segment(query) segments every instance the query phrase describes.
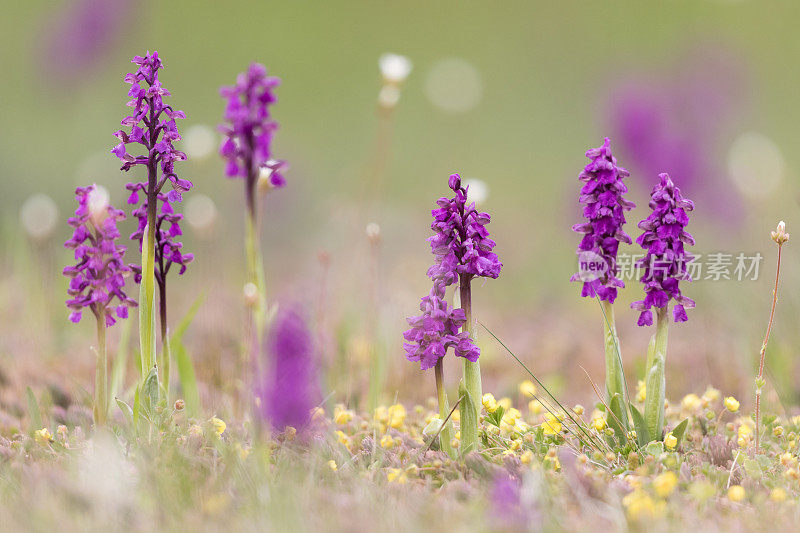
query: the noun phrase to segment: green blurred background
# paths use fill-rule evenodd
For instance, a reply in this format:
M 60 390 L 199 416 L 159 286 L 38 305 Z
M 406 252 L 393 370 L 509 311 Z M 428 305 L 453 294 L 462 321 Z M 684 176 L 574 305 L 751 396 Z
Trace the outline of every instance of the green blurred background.
M 180 130 L 217 126 L 224 106 L 217 91 L 255 60 L 283 79 L 274 115 L 281 125 L 274 152 L 291 163 L 286 189 L 268 195 L 262 217 L 268 281 L 273 296 L 301 301 L 336 337 L 363 334 L 366 320 L 373 312 L 365 283 L 371 256 L 363 227 L 377 221 L 382 231 L 377 282 L 380 338 L 387 361 L 387 390 L 411 395 L 432 393 L 432 385 L 402 358 L 400 333 L 427 289 L 429 212 L 452 171 L 485 182 L 490 192 L 482 207 L 494 216 L 490 229 L 505 267 L 502 277 L 477 288 L 477 313 L 528 362 L 567 392 L 590 396 L 580 364 L 602 382 L 601 318 L 594 302 L 578 299 L 579 286 L 567 282 L 575 268 L 578 174 L 586 161 L 582 153 L 609 135 L 618 160 L 631 170 L 631 198 L 640 206 L 630 214 L 628 232 L 637 237 L 636 221 L 646 216 L 647 193 L 657 178 L 636 140 L 648 132 L 647 124 L 619 143 L 615 134 L 626 126 L 626 84 L 644 88 L 642 99 L 670 123 L 669 134 L 700 153 L 690 184 L 672 176 L 698 204 L 689 229 L 697 238 L 697 252 L 761 253 L 765 256 L 759 281 L 697 282 L 684 291 L 699 302 L 688 323 L 672 328 L 668 394 L 703 388 L 708 383 L 749 394 L 750 377 L 766 323 L 775 250 L 767 235 L 782 218 L 791 233 L 797 216 L 796 92 L 800 82 L 797 1 L 529 2 L 338 2 L 114 1 L 125 14 L 112 20 L 108 34 L 82 26 L 74 2 L 5 2 L 0 26 L 3 81 L 0 85 L 0 169 L 3 236 L 3 300 L 6 328 L 0 360 L 13 368 L 33 353 L 57 359 L 67 352 L 84 358 L 89 325 L 67 328 L 60 270 L 70 257 L 58 247 L 69 234 L 64 219 L 73 208 L 73 188 L 93 182 L 106 186 L 117 206 L 125 202 L 124 184 L 141 176 L 122 174 L 111 151 L 128 89 L 122 81 L 133 55 L 157 49 L 166 67 L 161 77 L 174 106 L 187 112 Z M 197 333 L 197 358 L 216 368 L 236 347 L 243 275 L 241 183 L 224 179 L 216 151 L 182 164 L 179 171 L 195 183 L 184 204 L 195 194 L 211 198 L 217 216 L 212 226 L 185 233 L 186 248 L 197 256 L 185 277 L 171 280 L 171 314 L 177 321 L 201 289 L 209 293 Z M 795 395 L 800 372 L 794 360 L 798 255 L 789 243 L 772 357 L 785 399 Z M 377 59 L 388 51 L 408 56 L 414 65 L 392 115 L 380 114 L 376 98 L 382 85 Z M 641 295 L 637 283 L 629 283 L 616 309 L 631 384 L 650 332 L 635 326 L 636 315 L 627 305 Z M 20 206 L 34 193 L 45 193 L 56 202 L 60 214 L 54 232 L 33 243 L 20 229 Z M 523 374 L 483 335 L 488 388 L 512 388 Z M 377 177 L 376 146 L 390 139 L 381 197 L 366 194 Z M 55 34 L 100 36 L 82 52 L 52 43 Z M 26 296 L 33 289 L 44 291 L 39 308 Z M 53 327 L 47 343 L 38 335 L 45 320 Z M 322 251 L 331 257 L 328 276 L 317 258 Z M 718 106 L 707 120 L 702 112 Z

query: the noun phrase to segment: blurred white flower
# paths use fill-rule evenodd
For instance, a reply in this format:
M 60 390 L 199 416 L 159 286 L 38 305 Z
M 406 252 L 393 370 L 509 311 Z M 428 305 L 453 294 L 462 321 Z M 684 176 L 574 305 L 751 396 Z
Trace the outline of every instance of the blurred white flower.
M 94 187 L 90 193 L 89 193 L 87 205 L 90 216 L 95 225 L 99 226 L 106 217 L 108 213 L 107 209 L 109 205 L 110 199 L 109 191 L 105 187 L 95 184 Z
M 728 152 L 727 163 L 729 176 L 742 193 L 752 198 L 767 198 L 777 190 L 784 177 L 785 167 L 785 161 L 780 149 L 771 139 L 760 133 L 751 131 L 740 134 L 733 142 Z
M 397 84 L 402 83 L 408 76 L 412 69 L 412 63 L 408 57 L 401 55 L 390 53 L 385 53 L 379 57 L 379 67 L 383 77 L 386 82 Z
M 375 243 L 380 239 L 381 229 L 379 225 L 374 222 L 369 222 L 366 227 L 366 235 L 370 242 Z
M 378 102 L 382 107 L 391 108 L 395 106 L 399 100 L 400 96 L 400 89 L 395 85 L 384 85 L 381 89 L 379 93 Z
M 210 156 L 216 147 L 217 137 L 213 129 L 206 125 L 193 125 L 186 130 L 183 134 L 183 148 L 187 155 L 191 159 L 202 160 Z
M 460 58 L 447 58 L 436 62 L 431 68 L 426 78 L 425 89 L 426 96 L 434 106 L 443 111 L 450 113 L 463 113 L 471 110 L 477 106 L 482 98 L 483 88 L 481 76 L 477 68 L 467 61 Z
M 217 209 L 213 200 L 209 197 L 201 193 L 197 193 L 192 195 L 186 200 L 185 213 L 185 217 L 190 226 L 197 231 L 205 231 L 212 227 L 217 217 Z
M 125 457 L 119 445 L 114 438 L 99 431 L 89 442 L 84 453 L 78 458 L 77 471 L 77 487 L 87 496 L 86 501 L 94 503 L 95 512 L 112 515 L 119 513 L 122 508 L 130 504 L 133 497 L 132 493 L 137 483 L 137 475 L 134 467 Z
M 19 217 L 21 226 L 28 236 L 33 239 L 39 241 L 44 240 L 52 234 L 58 219 L 58 208 L 54 201 L 46 194 L 38 193 L 31 196 L 24 201 L 20 209 Z
M 469 201 L 474 202 L 478 205 L 486 201 L 489 195 L 489 187 L 487 183 L 482 180 L 475 178 L 466 178 L 462 183 L 463 186 L 468 187 L 468 191 L 467 196 Z

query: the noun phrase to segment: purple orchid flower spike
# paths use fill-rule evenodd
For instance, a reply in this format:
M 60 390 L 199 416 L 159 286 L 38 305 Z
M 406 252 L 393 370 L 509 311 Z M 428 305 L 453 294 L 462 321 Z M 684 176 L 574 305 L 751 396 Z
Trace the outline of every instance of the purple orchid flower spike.
M 584 184 L 580 189 L 579 201 L 583 206 L 583 215 L 586 221 L 573 226 L 572 230 L 584 236 L 577 248 L 579 271 L 569 279 L 583 283 L 581 296 L 597 298 L 602 305 L 606 372 L 606 401 L 609 406 L 615 406 L 612 413 L 626 428 L 628 424 L 627 408 L 621 407 L 627 404 L 625 382 L 619 341 L 616 331 L 613 305 L 619 288 L 624 288 L 624 283 L 618 277 L 617 257 L 620 243 L 631 244 L 631 237 L 622 229 L 626 222 L 625 213 L 636 206 L 624 198 L 627 188 L 623 181 L 630 173 L 618 164 L 610 149 L 610 140 L 606 137 L 601 147 L 588 150 L 585 155 L 590 161 L 578 177 Z M 611 402 L 617 396 L 619 402 Z
M 140 285 L 140 338 L 142 382 L 153 372 L 158 380 L 156 363 L 155 300 L 156 269 L 159 273 L 161 324 L 163 350 L 159 367 L 163 370 L 167 392 L 169 392 L 169 344 L 166 339 L 166 294 L 165 277 L 170 265 L 176 262 L 182 264 L 182 271 L 192 256 L 180 254 L 180 245 L 172 239 L 180 233 L 171 204 L 182 201 L 182 193 L 193 187 L 192 181 L 178 177 L 174 163 L 186 160 L 186 155 L 175 148 L 174 143 L 181 139 L 175 120 L 186 118 L 184 113 L 163 102 L 171 93 L 160 83 L 159 72 L 164 66 L 156 51 L 143 56 L 135 56 L 131 62 L 138 66 L 136 71 L 126 75 L 124 81 L 130 85 L 128 106 L 134 109 L 132 114 L 124 118 L 120 123 L 130 131 L 120 130 L 114 134 L 121 142 L 111 150 L 123 163 L 121 169 L 127 172 L 138 165 L 147 169 L 146 181 L 129 183 L 126 188 L 131 191 L 129 203 L 135 205 L 140 201 L 139 194 L 144 194 L 143 206 L 133 212 L 139 220 L 139 228 L 132 238 L 139 240 L 142 247 L 142 266 L 137 275 Z M 141 146 L 139 156 L 129 152 L 130 144 Z M 172 223 L 171 230 L 164 233 L 161 227 L 164 222 Z M 169 181 L 170 189 L 166 192 L 161 191 Z M 159 204 L 163 207 L 159 216 Z M 156 264 L 157 255 L 161 262 Z
M 67 221 L 74 229 L 72 237 L 65 243 L 65 247 L 74 250 L 75 265 L 64 268 L 63 273 L 70 278 L 67 305 L 71 311 L 70 320 L 76 323 L 81 320 L 83 310 L 88 308 L 95 316 L 97 323 L 98 346 L 96 352 L 97 356 L 94 407 L 93 412 L 96 425 L 104 425 L 107 419 L 108 403 L 107 384 L 108 380 L 106 342 L 106 328 L 115 323 L 114 314 L 119 318 L 127 318 L 129 307 L 138 305 L 124 293 L 125 278 L 131 271 L 131 267 L 124 264 L 125 246 L 115 242 L 120 235 L 116 223 L 125 218 L 125 213 L 109 205 L 106 197 L 94 186 L 76 189 L 77 208 L 75 214 Z
M 645 269 L 641 279 L 646 295 L 644 300 L 632 303 L 631 307 L 639 311 L 638 326 L 648 326 L 653 324 L 652 308 L 656 308 L 656 329 L 647 358 L 644 416 L 650 438 L 660 439 L 663 432 L 665 391 L 665 362 L 667 346 L 668 314 L 669 301 L 674 300 L 673 318 L 675 322 L 687 321 L 686 308 L 694 308 L 695 302 L 682 294 L 679 285 L 681 281 L 692 281 L 687 267 L 694 257 L 685 250 L 685 245 L 694 245 L 694 238 L 684 230 L 689 221 L 687 212 L 693 210 L 694 204 L 683 196 L 668 174 L 659 174 L 659 182 L 653 189 L 649 204 L 652 214 L 638 224 L 643 232 L 636 241 L 648 252 L 636 265 Z
M 438 208 L 432 210 L 434 235 L 428 239 L 436 261 L 426 272 L 434 284 L 429 295 L 422 298 L 420 305 L 421 315 L 407 318 L 411 328 L 404 333 L 406 357 L 411 361 L 419 362 L 423 370 L 434 367 L 439 401 L 440 417 L 443 421 L 450 410 L 444 390 L 442 360 L 449 348 L 453 347 L 455 355 L 464 359 L 464 374 L 465 392 L 461 398 L 462 422 L 462 450 L 465 454 L 477 447 L 477 427 L 478 411 L 482 396 L 478 359 L 481 351 L 473 342 L 471 311 L 471 280 L 476 277 L 497 278 L 503 266 L 494 252 L 495 242 L 490 239 L 486 225 L 492 220 L 488 214 L 478 212 L 474 203 L 467 203 L 468 189 L 462 186 L 459 174 L 452 174 L 448 180 L 448 185 L 455 194 L 452 198 L 442 197 L 437 202 Z M 444 299 L 447 287 L 458 283 L 461 308 L 448 307 Z M 450 445 L 450 429 L 448 424 L 441 432 L 442 449 L 452 456 L 456 453 Z

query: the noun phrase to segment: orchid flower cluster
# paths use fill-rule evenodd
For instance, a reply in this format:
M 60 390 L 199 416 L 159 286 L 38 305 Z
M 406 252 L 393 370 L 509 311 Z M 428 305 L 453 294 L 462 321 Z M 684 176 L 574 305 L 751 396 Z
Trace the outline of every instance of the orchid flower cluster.
M 634 208 L 634 204 L 624 198 L 627 188 L 622 181 L 630 174 L 618 165 L 610 149 L 610 142 L 607 137 L 603 145 L 586 153 L 591 160 L 579 177 L 584 183 L 579 196 L 586 222 L 573 226 L 573 230 L 584 235 L 578 247 L 579 271 L 570 281 L 583 281 L 582 296 L 598 298 L 603 312 L 605 339 L 607 420 L 624 439 L 629 427 L 626 386 L 612 305 L 624 283 L 618 279 L 617 255 L 620 243 L 631 244 L 631 238 L 624 232 L 625 212 Z M 684 296 L 679 287 L 680 281 L 691 281 L 687 265 L 693 258 L 685 249 L 685 245 L 694 245 L 694 238 L 684 229 L 689 220 L 687 212 L 693 209 L 692 202 L 684 198 L 668 175 L 663 172 L 651 194 L 649 206 L 653 212 L 637 226 L 644 231 L 636 240 L 648 253 L 636 265 L 645 268 L 641 279 L 646 295 L 644 300 L 633 303 L 631 307 L 639 311 L 638 326 L 653 325 L 652 307 L 657 309 L 658 325 L 649 350 L 646 366 L 646 393 L 644 417 L 634 416 L 634 423 L 642 419 L 646 427 L 637 429 L 637 433 L 648 436 L 645 440 L 662 438 L 664 414 L 664 365 L 666 350 L 667 309 L 670 301 L 674 299 L 673 317 L 676 322 L 687 321 L 685 309 L 694 307 L 694 301 Z
M 429 294 L 421 299 L 420 308 L 423 314 L 406 319 L 411 327 L 404 333 L 406 357 L 409 361 L 419 362 L 422 370 L 435 368 L 441 420 L 447 416 L 449 408 L 443 386 L 442 360 L 451 346 L 455 355 L 464 359 L 464 378 L 466 394 L 461 397 L 462 417 L 462 450 L 466 452 L 477 447 L 477 416 L 482 395 L 478 362 L 480 350 L 474 343 L 471 326 L 471 280 L 475 277 L 497 278 L 503 266 L 493 249 L 496 243 L 490 239 L 486 226 L 492 219 L 487 213 L 478 213 L 474 203 L 468 204 L 468 187 L 463 187 L 459 174 L 449 176 L 448 185 L 455 194 L 453 198 L 442 197 L 437 202 L 438 208 L 432 210 L 433 222 L 430 228 L 436 233 L 428 239 L 436 261 L 426 272 L 434 284 Z M 446 288 L 458 282 L 461 307 L 449 306 L 445 300 Z M 450 455 L 454 453 L 449 445 L 449 428 L 443 428 L 442 439 L 443 447 Z
M 92 186 L 77 188 L 75 192 L 78 206 L 73 217 L 68 218 L 68 224 L 74 229 L 72 237 L 65 242 L 65 247 L 74 250 L 75 265 L 65 267 L 62 273 L 70 278 L 68 293 L 70 298 L 66 303 L 71 312 L 70 321 L 77 323 L 81 320 L 83 309 L 90 309 L 96 318 L 98 341 L 95 392 L 93 413 L 96 425 L 105 425 L 108 408 L 107 384 L 108 380 L 106 344 L 106 328 L 115 323 L 114 314 L 121 319 L 128 318 L 128 308 L 138 304 L 124 292 L 125 277 L 131 273 L 131 266 L 124 264 L 125 246 L 115 242 L 120 235 L 116 223 L 125 218 L 124 212 L 113 207 L 96 187 Z
M 286 161 L 272 159 L 272 140 L 279 126 L 272 118 L 270 108 L 277 100 L 273 90 L 281 83 L 279 78 L 267 75 L 267 69 L 262 64 L 252 63 L 246 72 L 239 74 L 235 85 L 222 87 L 219 92 L 227 102 L 223 117 L 224 121 L 218 128 L 226 137 L 220 148 L 220 154 L 226 161 L 225 174 L 232 178 L 243 178 L 245 182 L 246 224 L 245 246 L 247 261 L 247 282 L 245 294 L 251 302 L 250 327 L 253 331 L 250 335 L 252 347 L 245 351 L 257 353 L 268 317 L 262 253 L 259 240 L 257 197 L 258 189 L 268 190 L 282 188 L 286 184 L 284 174 L 287 168 Z

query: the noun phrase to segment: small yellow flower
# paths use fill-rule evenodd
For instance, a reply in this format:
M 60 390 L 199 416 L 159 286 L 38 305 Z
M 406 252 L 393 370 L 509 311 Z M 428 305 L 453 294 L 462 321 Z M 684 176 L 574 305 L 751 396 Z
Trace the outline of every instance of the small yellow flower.
M 711 403 L 716 401 L 720 399 L 721 395 L 720 391 L 714 388 L 709 386 L 704 393 L 702 398 L 706 400 L 707 402 Z
M 345 409 L 343 405 L 337 405 L 334 410 L 334 422 L 338 425 L 344 425 L 351 421 L 353 417 L 353 412 L 349 410 Z
M 605 419 L 601 417 L 597 417 L 592 420 L 592 424 L 594 428 L 598 431 L 603 431 L 606 427 L 606 421 Z
M 327 462 L 327 466 L 333 471 L 335 472 L 338 470 L 338 466 L 334 459 L 332 459 Z
M 533 458 L 533 454 L 531 450 L 525 450 L 520 456 L 520 461 L 524 464 L 530 464 Z
M 653 481 L 653 486 L 657 495 L 662 498 L 668 497 L 674 490 L 677 487 L 678 479 L 675 473 L 671 471 L 667 471 L 657 476 Z
M 782 502 L 787 499 L 787 495 L 786 491 L 779 487 L 773 489 L 770 493 L 770 499 L 774 502 Z
M 579 416 L 583 415 L 583 414 L 585 410 L 583 406 L 579 404 L 576 404 L 572 409 L 575 414 Z
M 677 445 L 677 438 L 670 432 L 665 435 L 664 441 L 665 447 L 669 450 L 674 450 Z
M 784 431 L 784 430 L 783 426 L 779 425 L 778 425 L 773 428 L 773 435 L 777 437 L 781 437 L 783 435 Z
M 636 396 L 636 401 L 640 403 L 644 402 L 646 398 L 646 383 L 640 379 L 637 383 Z
M 555 435 L 561 432 L 562 426 L 561 422 L 558 417 L 548 412 L 545 416 L 545 421 L 541 425 L 542 428 L 545 435 Z
M 787 467 L 792 468 L 797 465 L 797 460 L 791 453 L 787 452 L 780 455 L 780 460 L 783 465 Z
M 738 485 L 732 485 L 728 490 L 727 495 L 730 500 L 734 502 L 740 502 L 744 500 L 746 496 L 745 490 L 742 486 Z
M 200 437 L 204 434 L 203 433 L 202 427 L 196 424 L 193 424 L 193 425 L 189 427 L 188 432 L 189 436 L 192 437 Z
M 492 393 L 485 393 L 482 397 L 482 403 L 485 410 L 489 413 L 494 413 L 497 409 L 498 405 L 496 399 Z
M 350 438 L 342 431 L 337 429 L 336 433 L 338 442 L 339 442 L 347 448 L 350 449 Z
M 516 451 L 520 449 L 521 448 L 521 444 L 519 440 L 512 440 L 512 441 L 509 447 L 511 450 Z
M 626 508 L 629 517 L 635 521 L 657 517 L 662 513 L 665 506 L 664 502 L 656 502 L 645 492 L 641 490 L 635 490 L 623 498 L 623 504 Z
M 460 446 L 460 439 L 458 438 L 453 438 L 451 441 L 451 446 L 454 448 L 459 448 Z
M 511 426 L 514 426 L 517 420 L 521 417 L 521 413 L 517 409 L 512 407 L 505 412 L 501 421 Z
M 507 411 L 507 410 L 511 409 L 512 405 L 512 403 L 511 399 L 507 397 L 504 397 L 497 401 L 498 405 L 502 407 Z
M 702 406 L 702 401 L 695 393 L 692 393 L 685 395 L 681 402 L 681 406 L 683 410 L 688 411 L 694 411 L 699 410 Z
M 388 423 L 389 416 L 388 413 L 388 409 L 382 405 L 375 408 L 373 415 L 373 419 L 377 422 L 384 423 L 384 424 Z
M 529 380 L 525 380 L 519 384 L 518 388 L 521 395 L 528 398 L 533 398 L 536 394 L 537 389 L 533 382 Z
M 407 478 L 406 473 L 402 469 L 396 468 L 390 468 L 387 473 L 387 480 L 391 483 L 395 482 L 399 484 L 403 484 L 407 482 Z
M 740 402 L 733 397 L 729 396 L 724 399 L 724 404 L 726 409 L 731 412 L 734 413 L 738 412 L 740 406 Z
M 385 449 L 390 449 L 394 447 L 395 446 L 395 442 L 393 438 L 389 435 L 387 434 L 381 438 L 380 442 L 380 446 Z
M 311 418 L 314 420 L 319 420 L 323 418 L 325 414 L 325 412 L 323 408 L 318 406 L 311 410 Z
M 216 417 L 212 417 L 209 422 L 214 429 L 218 435 L 222 435 L 226 429 L 226 423 L 222 420 Z
M 749 425 L 743 423 L 739 425 L 737 432 L 737 442 L 740 448 L 745 448 L 749 444 L 752 436 L 753 430 Z
M 389 426 L 395 429 L 401 429 L 405 421 L 407 413 L 405 407 L 401 404 L 394 404 L 388 408 L 388 412 Z
M 53 436 L 47 427 L 34 431 L 34 438 L 37 443 L 43 446 L 46 446 L 54 441 Z
M 540 401 L 538 400 L 533 400 L 529 402 L 528 407 L 531 412 L 535 415 L 538 415 L 544 412 L 544 408 Z

